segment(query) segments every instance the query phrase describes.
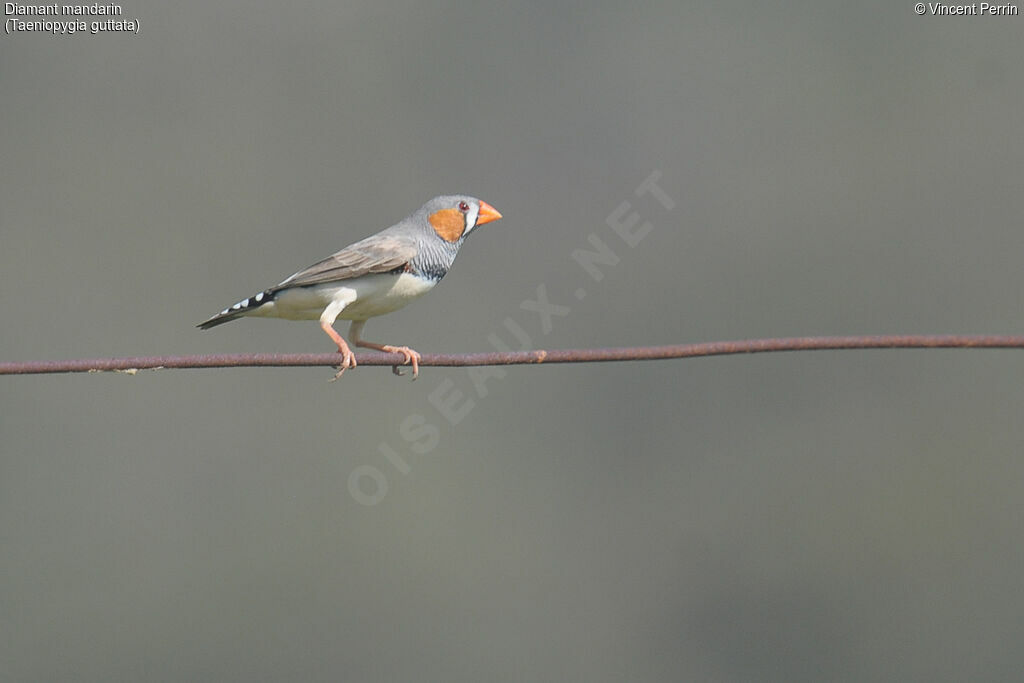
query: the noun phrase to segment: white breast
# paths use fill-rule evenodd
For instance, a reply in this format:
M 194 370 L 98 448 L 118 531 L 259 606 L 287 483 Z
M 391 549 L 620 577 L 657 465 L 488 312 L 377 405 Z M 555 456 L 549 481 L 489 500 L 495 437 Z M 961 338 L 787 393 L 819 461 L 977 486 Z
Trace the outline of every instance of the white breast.
M 390 274 L 369 276 L 357 279 L 367 281 L 356 286 L 356 300 L 344 308 L 339 317 L 348 320 L 362 320 L 381 315 L 397 310 L 431 290 L 437 282 L 406 273 L 402 273 L 396 276 Z

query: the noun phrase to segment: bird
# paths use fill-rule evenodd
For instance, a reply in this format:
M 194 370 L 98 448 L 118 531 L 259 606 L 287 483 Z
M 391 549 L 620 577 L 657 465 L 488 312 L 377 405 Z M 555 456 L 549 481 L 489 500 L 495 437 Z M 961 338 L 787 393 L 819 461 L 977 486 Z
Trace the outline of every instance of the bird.
M 488 203 L 469 195 L 442 195 L 432 199 L 402 221 L 371 236 L 356 242 L 296 273 L 276 285 L 236 303 L 196 326 L 204 330 L 244 317 L 268 317 L 292 320 L 319 320 L 320 326 L 336 345 L 342 360 L 332 381 L 357 364 L 351 348 L 333 326 L 338 318 L 351 321 L 348 336 L 354 346 L 404 355 L 403 365 L 412 365 L 412 380 L 418 376 L 421 355 L 409 347 L 375 343 L 364 340 L 361 335 L 368 319 L 398 310 L 431 290 L 448 272 L 466 238 L 478 227 L 501 219 L 502 215 Z M 394 374 L 402 374 L 397 366 L 393 366 Z

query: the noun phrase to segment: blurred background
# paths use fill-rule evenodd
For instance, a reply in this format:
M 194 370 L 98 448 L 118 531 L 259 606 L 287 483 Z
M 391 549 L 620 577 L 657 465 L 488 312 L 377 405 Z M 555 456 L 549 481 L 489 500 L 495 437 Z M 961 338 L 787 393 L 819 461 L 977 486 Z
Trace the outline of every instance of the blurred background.
M 394 223 L 438 193 L 473 193 L 506 216 L 472 235 L 444 283 L 414 306 L 369 323 L 366 337 L 435 352 L 489 351 L 491 334 L 516 347 L 508 318 L 539 348 L 661 344 L 772 336 L 885 333 L 1024 333 L 1023 17 L 917 17 L 911 3 L 636 3 L 134 2 L 121 6 L 140 34 L 0 37 L 0 359 L 13 360 L 235 352 L 331 352 L 317 324 L 248 319 L 202 333 L 194 324 L 347 244 Z M 706 681 L 1010 680 L 1024 668 L 1024 477 L 1024 355 L 1010 351 L 844 351 L 619 364 L 509 368 L 478 391 L 466 369 L 425 368 L 415 384 L 382 368 L 359 368 L 332 385 L 330 368 L 206 370 L 0 378 L 0 654 L 5 680 Z M 619 257 L 598 282 L 571 257 L 595 235 Z M 632 247 L 607 224 L 623 202 L 652 228 Z M 522 307 L 540 288 L 565 310 L 545 333 L 541 316 Z M 673 208 L 636 188 L 653 173 Z

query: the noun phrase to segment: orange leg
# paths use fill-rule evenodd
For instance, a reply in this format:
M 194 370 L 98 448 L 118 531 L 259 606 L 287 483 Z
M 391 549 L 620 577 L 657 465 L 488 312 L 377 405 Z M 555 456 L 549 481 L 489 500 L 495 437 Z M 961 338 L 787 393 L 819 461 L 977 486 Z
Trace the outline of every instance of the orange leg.
M 389 353 L 398 353 L 403 355 L 405 359 L 403 364 L 407 365 L 411 364 L 413 370 L 412 379 L 416 380 L 419 370 L 419 363 L 421 356 L 418 352 L 407 346 L 397 346 L 375 343 L 362 340 L 360 336 L 363 327 L 366 321 L 353 321 L 349 331 L 349 335 L 356 347 L 369 348 Z M 393 372 L 397 375 L 403 375 L 402 371 L 397 366 L 393 366 Z
M 357 365 L 354 355 L 346 342 L 329 323 L 325 321 L 321 321 L 321 327 L 328 336 L 334 341 L 338 348 L 338 352 L 342 354 L 343 358 L 337 373 L 331 381 L 337 380 L 343 373 L 347 369 L 356 367 Z

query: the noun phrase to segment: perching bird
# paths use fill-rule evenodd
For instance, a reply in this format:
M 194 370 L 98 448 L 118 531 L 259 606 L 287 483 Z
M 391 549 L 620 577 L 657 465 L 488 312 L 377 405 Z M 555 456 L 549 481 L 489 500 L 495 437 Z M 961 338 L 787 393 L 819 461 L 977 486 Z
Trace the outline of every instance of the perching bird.
M 203 330 L 246 316 L 273 317 L 294 320 L 319 320 L 321 327 L 337 346 L 342 358 L 335 380 L 348 368 L 356 367 L 355 357 L 345 341 L 332 326 L 338 318 L 352 321 L 348 336 L 355 346 L 402 354 L 413 369 L 413 379 L 417 377 L 420 354 L 407 346 L 396 346 L 366 342 L 360 336 L 367 319 L 397 310 L 432 289 L 447 273 L 466 237 L 477 227 L 502 218 L 501 214 L 486 202 L 469 196 L 436 196 L 410 216 L 395 225 L 345 248 L 327 258 L 296 273 L 277 285 L 239 302 L 198 325 Z

